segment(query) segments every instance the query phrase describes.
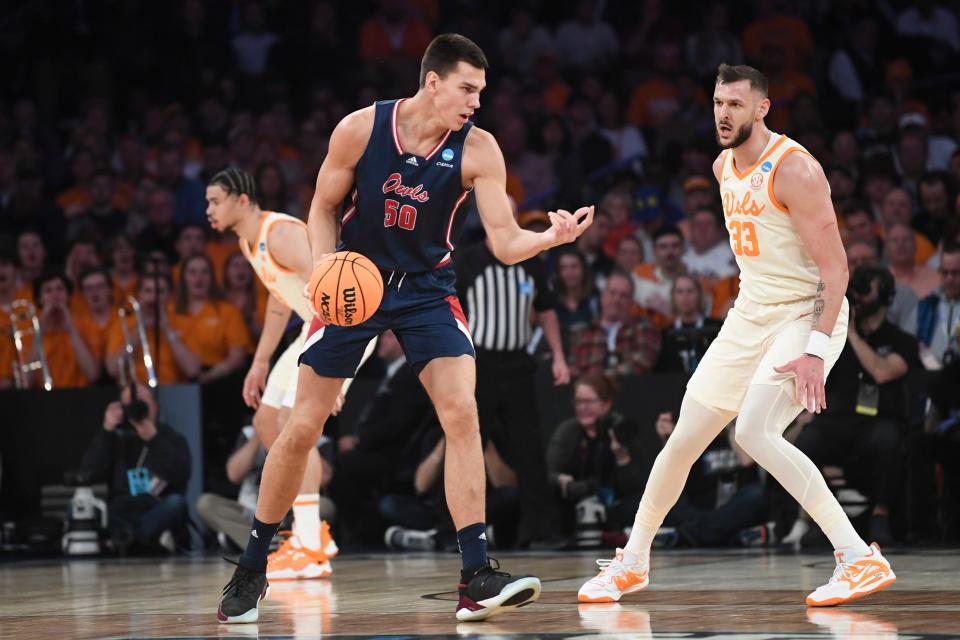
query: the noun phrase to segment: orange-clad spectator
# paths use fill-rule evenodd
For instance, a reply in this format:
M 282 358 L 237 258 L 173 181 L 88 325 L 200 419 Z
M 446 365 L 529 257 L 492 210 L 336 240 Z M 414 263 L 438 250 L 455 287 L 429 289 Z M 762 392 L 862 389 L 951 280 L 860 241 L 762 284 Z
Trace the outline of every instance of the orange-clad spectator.
M 19 266 L 20 286 L 17 297 L 33 300 L 33 282 L 44 270 L 46 266 L 46 258 L 47 254 L 45 245 L 41 235 L 36 229 L 25 229 L 18 234 L 16 248 Z
M 535 74 L 537 81 L 537 86 L 541 88 L 541 100 L 548 111 L 562 114 L 573 91 L 571 86 L 563 77 L 560 72 L 559 57 L 555 50 L 549 49 L 540 52 L 536 59 Z
M 128 220 L 126 211 L 117 208 L 115 201 L 118 185 L 112 172 L 105 168 L 100 168 L 94 172 L 89 185 L 90 202 L 88 206 L 73 216 L 66 225 L 65 235 L 68 241 L 85 234 L 94 234 L 102 238 L 107 238 L 126 229 Z
M 204 254 L 196 254 L 186 259 L 182 265 L 171 324 L 180 330 L 187 345 L 199 356 L 202 372 L 197 378 L 202 384 L 230 375 L 245 365 L 252 346 L 249 332 L 238 309 L 231 303 L 225 300 L 213 279 L 213 270 L 209 258 Z
M 687 272 L 683 262 L 684 246 L 684 239 L 680 231 L 675 226 L 663 225 L 653 233 L 653 263 L 645 263 L 638 265 L 634 271 L 636 278 L 635 302 L 641 306 L 667 317 L 671 316 L 671 292 L 674 278 Z
M 76 150 L 71 160 L 70 169 L 72 186 L 61 193 L 56 199 L 56 204 L 63 212 L 66 218 L 70 218 L 89 208 L 90 202 L 89 184 L 96 167 L 96 159 L 92 150 L 85 148 L 81 148 Z
M 882 202 L 881 207 L 882 227 L 877 230 L 881 239 L 885 239 L 887 233 L 893 225 L 900 224 L 910 228 L 913 215 L 913 201 L 909 193 L 901 187 L 894 187 L 887 193 Z M 936 253 L 936 249 L 932 242 L 918 231 L 913 231 L 914 239 L 913 245 L 915 248 L 914 261 L 916 265 L 925 265 L 930 258 Z
M 666 122 L 685 107 L 680 100 L 680 94 L 675 79 L 681 70 L 680 45 L 676 42 L 664 37 L 656 44 L 651 76 L 636 86 L 632 93 L 627 114 L 628 120 L 639 127 L 648 128 L 655 128 Z
M 764 71 L 768 79 L 768 94 L 771 101 L 771 107 L 767 117 L 768 126 L 773 130 L 782 131 L 789 129 L 791 124 L 791 107 L 795 99 L 804 94 L 816 96 L 817 92 L 816 86 L 810 76 L 803 72 L 787 66 L 787 51 L 778 43 L 768 43 L 763 48 L 765 58 Z
M 764 46 L 771 43 L 776 43 L 784 48 L 787 66 L 793 68 L 802 66 L 814 50 L 814 43 L 806 23 L 798 17 L 778 12 L 775 0 L 756 0 L 754 11 L 755 19 L 746 26 L 743 32 L 743 48 L 749 64 L 758 64 L 762 67 L 766 62 Z
M 169 300 L 172 284 L 168 272 L 144 272 L 144 277 L 140 279 L 136 297 L 140 307 L 149 351 L 152 357 L 159 384 L 174 384 L 181 383 L 200 375 L 200 358 L 185 344 L 183 335 L 170 322 Z M 127 367 L 123 329 L 118 318 L 109 329 L 106 350 L 106 369 L 112 378 L 120 379 L 120 366 Z M 137 381 L 148 382 L 148 377 L 138 330 L 131 313 L 126 319 L 128 333 L 134 349 L 133 357 Z
M 266 312 L 266 303 L 268 296 L 260 296 L 254 282 L 259 280 L 255 276 L 250 264 L 241 251 L 237 250 L 227 259 L 224 274 L 224 298 L 239 310 L 244 321 L 254 341 L 258 341 L 262 327 L 262 322 Z
M 70 283 L 72 291 L 70 302 L 70 308 L 72 313 L 77 316 L 87 316 L 89 312 L 86 301 L 80 289 L 78 281 L 79 275 L 88 269 L 100 267 L 101 263 L 98 244 L 99 238 L 92 235 L 86 235 L 76 239 L 70 243 L 66 256 L 64 272 Z
M 198 254 L 205 253 L 207 240 L 206 233 L 206 227 L 198 224 L 187 224 L 180 228 L 176 238 L 175 247 L 178 258 L 177 263 L 173 266 L 172 275 L 173 281 L 179 285 L 182 266 L 188 258 Z
M 364 22 L 360 31 L 360 54 L 363 61 L 371 63 L 386 63 L 395 60 L 401 60 L 418 63 L 431 40 L 431 33 L 425 22 L 408 9 L 403 0 L 381 0 L 378 13 Z
M 88 386 L 100 379 L 101 363 L 95 354 L 102 352 L 98 328 L 88 319 L 75 316 L 70 310 L 68 302 L 70 296 L 71 284 L 64 274 L 52 270 L 41 275 L 34 284 L 43 342 L 43 349 L 54 387 L 59 388 Z M 31 338 L 25 346 L 30 354 L 29 359 L 35 360 L 37 343 Z M 38 375 L 30 386 L 37 386 Z
M 224 273 L 227 260 L 232 254 L 238 250 L 239 245 L 237 236 L 232 230 L 221 234 L 215 234 L 213 238 L 208 240 L 205 245 L 204 252 L 210 259 L 214 269 L 214 275 L 217 283 L 221 285 L 224 281 Z
M 18 287 L 15 256 L 12 248 L 0 244 L 0 355 L 9 358 L 10 354 L 2 351 L 4 346 L 11 342 L 10 329 L 10 320 L 11 304 L 17 297 L 17 291 Z M 5 387 L 4 380 L 9 381 L 11 374 L 10 365 L 0 356 L 0 388 Z
M 137 268 L 136 253 L 131 238 L 125 234 L 119 234 L 110 239 L 108 248 L 110 260 L 110 271 L 113 295 L 113 301 L 115 305 L 124 304 L 130 296 L 135 296 L 139 277 Z
M 111 280 L 108 273 L 104 268 L 96 267 L 82 271 L 78 279 L 78 286 L 85 300 L 88 313 L 84 318 L 97 329 L 97 344 L 98 350 L 94 354 L 101 363 L 105 357 L 105 351 L 109 328 L 116 316 L 116 307 L 113 301 Z
M 614 258 L 615 268 L 631 275 L 634 281 L 634 290 L 643 285 L 635 271 L 642 266 L 644 254 L 641 242 L 636 236 L 628 235 L 621 237 Z M 644 307 L 634 302 L 631 312 L 631 316 L 647 318 L 660 328 L 670 323 L 670 317 L 656 310 Z

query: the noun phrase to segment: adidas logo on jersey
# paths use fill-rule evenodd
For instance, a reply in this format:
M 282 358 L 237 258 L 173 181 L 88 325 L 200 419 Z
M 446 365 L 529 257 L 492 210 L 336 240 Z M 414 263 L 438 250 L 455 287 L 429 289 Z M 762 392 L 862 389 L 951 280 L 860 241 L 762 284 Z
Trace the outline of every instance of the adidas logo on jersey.
M 418 163 L 415 157 L 410 157 L 406 162 L 406 163 L 414 166 L 418 166 Z

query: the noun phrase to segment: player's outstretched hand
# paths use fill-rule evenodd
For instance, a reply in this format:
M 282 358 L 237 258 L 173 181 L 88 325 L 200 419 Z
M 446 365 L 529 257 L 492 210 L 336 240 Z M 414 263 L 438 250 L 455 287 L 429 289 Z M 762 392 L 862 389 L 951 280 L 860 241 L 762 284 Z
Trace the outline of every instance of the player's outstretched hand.
M 777 373 L 791 373 L 795 376 L 796 396 L 797 402 L 803 406 L 811 413 L 819 413 L 826 409 L 824 377 L 824 361 L 816 356 L 805 354 L 784 365 L 773 367 Z
M 543 232 L 552 236 L 552 245 L 556 246 L 574 241 L 592 224 L 594 213 L 594 206 L 586 206 L 578 209 L 573 213 L 560 209 L 555 212 L 548 212 L 548 216 L 551 222 L 551 228 Z

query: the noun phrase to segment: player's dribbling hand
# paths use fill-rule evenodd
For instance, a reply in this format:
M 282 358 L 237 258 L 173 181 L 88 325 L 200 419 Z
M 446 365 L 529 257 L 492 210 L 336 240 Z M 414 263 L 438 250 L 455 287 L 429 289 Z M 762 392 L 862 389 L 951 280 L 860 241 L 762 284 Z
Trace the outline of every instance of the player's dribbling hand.
M 559 209 L 555 212 L 548 212 L 548 216 L 551 222 L 551 228 L 543 232 L 552 235 L 552 244 L 556 246 L 574 241 L 592 224 L 594 212 L 594 206 L 586 206 L 578 209 L 572 214 L 565 210 Z
M 795 376 L 796 398 L 797 402 L 803 406 L 811 413 L 819 413 L 826 409 L 824 377 L 824 361 L 817 357 L 805 354 L 784 365 L 773 367 L 777 373 L 791 373 Z
M 249 407 L 256 410 L 259 406 L 269 369 L 269 363 L 261 362 L 255 360 L 251 366 L 244 380 L 242 393 L 245 404 Z

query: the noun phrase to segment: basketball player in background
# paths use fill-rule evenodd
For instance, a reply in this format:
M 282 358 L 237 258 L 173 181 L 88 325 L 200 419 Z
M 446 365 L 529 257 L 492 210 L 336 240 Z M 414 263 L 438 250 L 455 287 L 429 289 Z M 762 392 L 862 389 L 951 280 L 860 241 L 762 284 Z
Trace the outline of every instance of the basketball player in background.
M 305 226 L 302 221 L 286 214 L 260 210 L 254 178 L 243 169 L 229 168 L 214 175 L 207 186 L 207 216 L 212 228 L 220 232 L 232 230 L 238 235 L 240 248 L 269 293 L 262 333 L 243 387 L 243 400 L 256 411 L 252 422 L 260 440 L 268 450 L 288 419 L 294 402 L 298 372 L 297 359 L 314 314 L 309 302 L 301 295 L 313 265 Z M 269 579 L 304 579 L 325 577 L 333 573 L 329 560 L 337 554 L 338 549 L 330 534 L 328 523 L 320 519 L 318 490 L 322 482 L 322 468 L 319 454 L 315 446 L 307 452 L 305 473 L 293 505 L 294 517 L 292 533 L 268 559 L 266 572 Z M 270 360 L 280 341 L 292 312 L 296 312 L 304 322 L 299 335 L 285 350 L 271 371 Z M 352 380 L 344 381 L 337 409 Z M 372 340 L 363 356 L 364 361 L 372 352 L 376 340 Z
M 751 67 L 720 65 L 714 94 L 716 136 L 723 150 L 712 166 L 720 188 L 731 245 L 741 272 L 741 289 L 733 309 L 687 385 L 676 428 L 653 466 L 626 549 L 618 549 L 613 560 L 599 560 L 602 571 L 579 589 L 580 602 L 611 602 L 649 585 L 649 552 L 652 539 L 681 492 L 692 464 L 716 436 L 737 415 L 736 442 L 782 484 L 820 526 L 835 548 L 836 568 L 831 580 L 806 597 L 808 606 L 836 606 L 891 585 L 896 577 L 876 544 L 868 546 L 857 533 L 814 464 L 781 435 L 803 408 L 815 413 L 825 409 L 824 379 L 842 351 L 848 327 L 847 266 L 825 175 L 817 161 L 797 143 L 768 129 L 763 121 L 770 108 L 765 75 Z
M 346 116 L 335 128 L 317 181 L 308 224 L 314 268 L 337 248 L 339 207 L 349 197 L 350 205 L 339 220 L 340 250 L 357 251 L 371 260 L 381 271 L 385 290 L 378 312 L 360 325 L 319 327 L 306 339 L 292 416 L 267 455 L 252 535 L 220 603 L 218 619 L 223 622 L 248 622 L 258 619 L 258 602 L 267 587 L 264 572 L 267 544 L 300 486 L 308 454 L 334 404 L 343 379 L 353 375 L 367 341 L 391 328 L 436 408 L 446 439 L 444 482 L 447 501 L 457 532 L 462 561 L 456 618 L 462 621 L 482 620 L 498 612 L 533 602 L 540 594 L 540 580 L 531 576 L 512 576 L 490 565 L 486 552 L 485 476 L 475 395 L 474 349 L 456 293 L 450 254 L 463 226 L 463 202 L 473 196 L 495 256 L 504 263 L 515 264 L 550 248 L 576 239 L 592 222 L 593 207 L 550 213 L 551 227 L 540 233 L 522 230 L 515 221 L 505 188 L 506 172 L 503 157 L 492 135 L 470 124 L 485 84 L 487 61 L 479 46 L 458 34 L 441 34 L 430 43 L 422 60 L 419 91 L 412 98 L 379 102 Z

